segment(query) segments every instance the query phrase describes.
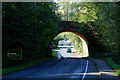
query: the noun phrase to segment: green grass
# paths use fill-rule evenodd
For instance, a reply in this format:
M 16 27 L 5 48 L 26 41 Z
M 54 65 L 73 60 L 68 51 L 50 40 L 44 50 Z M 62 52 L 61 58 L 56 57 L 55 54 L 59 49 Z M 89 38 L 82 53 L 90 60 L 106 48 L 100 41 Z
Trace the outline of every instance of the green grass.
M 120 65 L 113 61 L 112 58 L 104 58 L 104 59 L 111 68 L 115 70 L 115 74 L 120 77 Z
M 54 51 L 52 51 L 52 56 L 57 56 L 57 51 L 52 50 Z
M 95 57 L 89 57 L 92 58 L 102 60 L 106 61 L 106 62 L 115 72 L 116 76 L 119 76 L 120 78 L 120 65 L 116 63 L 116 62 L 111 59 L 113 58 L 95 58 L 97 57 L 93 58 Z
M 119 64 L 112 60 L 112 58 L 108 57 L 110 58 L 101 58 L 96 56 L 96 57 L 89 56 L 89 58 L 92 58 L 102 60 L 106 61 L 106 62 L 115 72 L 116 76 L 120 77 L 120 64 Z M 99 54 L 101 54 L 100 52 Z M 98 52 L 97 51 L 97 53 L 98 53 Z
M 43 58 L 45 59 L 37 60 L 33 61 L 27 64 L 24 64 L 12 67 L 4 68 L 2 70 L 2 75 L 8 74 L 14 72 L 22 70 L 36 65 L 41 63 L 46 62 L 52 60 L 52 58 Z

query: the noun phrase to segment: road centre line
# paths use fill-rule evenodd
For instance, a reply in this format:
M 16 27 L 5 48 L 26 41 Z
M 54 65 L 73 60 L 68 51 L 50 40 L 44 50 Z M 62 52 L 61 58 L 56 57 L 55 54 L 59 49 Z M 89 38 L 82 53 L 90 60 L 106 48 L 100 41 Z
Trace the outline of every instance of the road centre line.
M 85 71 L 81 80 L 84 80 L 85 77 L 88 69 L 88 61 L 87 59 Z

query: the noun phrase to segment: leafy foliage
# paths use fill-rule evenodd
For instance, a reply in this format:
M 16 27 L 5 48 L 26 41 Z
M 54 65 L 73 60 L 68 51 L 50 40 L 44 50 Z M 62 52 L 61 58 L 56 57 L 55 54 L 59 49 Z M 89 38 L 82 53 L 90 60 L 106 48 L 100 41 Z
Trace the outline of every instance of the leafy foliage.
M 89 43 L 92 48 L 90 48 L 91 51 L 91 49 L 95 50 L 96 49 L 103 52 L 107 52 L 110 53 L 106 55 L 111 55 L 116 62 L 120 63 L 119 58 L 120 60 L 120 49 L 118 49 L 119 47 L 120 39 L 119 41 L 120 31 L 120 13 L 119 15 L 120 10 L 120 6 L 113 2 L 109 3 L 101 2 L 97 3 L 93 2 L 77 2 L 75 3 L 66 3 L 62 4 L 62 6 L 58 3 L 62 8 L 66 7 L 65 11 L 63 10 L 61 15 L 62 15 L 63 18 L 65 14 L 68 15 L 68 19 L 62 18 L 65 20 L 75 21 L 79 22 L 83 22 L 87 24 L 87 26 L 82 26 L 87 28 L 84 29 L 87 31 L 89 38 Z M 69 9 L 68 13 L 65 13 L 67 9 L 68 11 Z M 58 13 L 59 13 L 61 9 L 61 7 L 59 11 L 58 9 Z M 66 5 L 69 4 L 69 6 Z M 105 55 L 104 53 L 103 55 Z
M 98 3 L 90 2 L 92 3 L 86 2 L 78 3 L 58 3 L 59 5 L 59 9 L 57 12 L 57 4 L 52 2 L 51 3 L 47 3 L 43 2 L 39 3 L 35 2 L 36 3 L 3 3 L 2 11 L 3 29 L 3 62 L 4 60 L 3 67 L 7 62 L 8 64 L 9 60 L 7 57 L 7 51 L 12 48 L 22 48 L 23 50 L 23 62 L 26 62 L 34 59 L 41 58 L 45 56 L 51 56 L 47 53 L 51 52 L 50 45 L 53 37 L 52 37 L 57 31 L 60 19 L 59 14 L 62 18 L 63 20 L 72 21 L 76 21 L 82 23 L 86 23 L 80 27 L 81 30 L 82 28 L 89 38 L 90 51 L 91 50 L 98 50 L 100 51 L 110 53 L 106 55 L 108 55 L 112 56 L 113 60 L 114 60 L 120 64 L 120 51 L 119 47 L 120 39 L 119 41 L 120 31 L 120 13 L 119 15 L 120 10 L 120 6 L 113 2 L 111 3 Z M 79 39 L 75 38 L 76 39 L 72 41 L 76 44 L 79 42 Z M 59 15 L 55 15 L 57 14 L 55 13 L 56 11 Z M 6 66 L 11 65 L 10 63 Z M 76 45 L 76 46 L 80 46 L 81 44 L 80 45 Z M 101 54 L 104 55 L 106 54 Z
M 103 58 L 111 68 L 115 70 L 115 74 L 118 76 L 120 76 L 120 65 L 116 63 L 116 62 L 111 59 L 113 58 Z
M 39 3 L 3 3 L 3 10 L 2 8 L 3 13 L 2 17 L 3 21 L 3 58 L 4 63 L 6 63 L 4 60 L 9 61 L 9 60 L 7 57 L 7 50 L 14 48 L 22 48 L 23 54 L 23 62 L 26 62 L 34 59 L 41 58 L 46 56 L 50 56 L 49 52 L 51 52 L 50 46 L 49 44 L 51 43 L 52 39 L 51 35 L 52 36 L 56 32 L 60 19 L 56 14 L 55 12 L 57 8 L 55 3 L 52 2 L 48 3 L 43 2 Z
M 64 2 L 62 3 L 58 3 L 60 7 L 58 11 L 58 12 L 61 16 L 63 20 L 72 21 L 84 22 L 95 21 L 96 17 L 97 19 L 96 13 L 94 7 L 96 7 L 92 4 L 94 3 L 84 3 L 80 2 L 82 3 L 75 2 L 77 3 L 73 2 Z

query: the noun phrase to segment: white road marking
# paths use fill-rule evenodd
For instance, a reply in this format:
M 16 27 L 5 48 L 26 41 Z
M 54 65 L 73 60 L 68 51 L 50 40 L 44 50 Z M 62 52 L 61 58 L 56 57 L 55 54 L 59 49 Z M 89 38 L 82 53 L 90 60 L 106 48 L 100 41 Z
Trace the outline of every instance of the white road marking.
M 68 59 L 68 63 L 70 60 L 71 59 Z
M 81 80 L 84 80 L 85 77 L 88 69 L 88 61 L 87 59 L 85 71 Z

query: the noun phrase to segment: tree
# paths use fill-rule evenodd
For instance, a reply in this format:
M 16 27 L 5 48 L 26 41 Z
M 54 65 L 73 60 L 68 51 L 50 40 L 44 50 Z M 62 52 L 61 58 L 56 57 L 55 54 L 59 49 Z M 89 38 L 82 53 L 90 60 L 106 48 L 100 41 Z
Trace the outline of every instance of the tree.
M 92 47 L 94 42 L 95 43 L 96 42 L 97 42 L 95 46 L 95 44 L 94 44 L 94 48 L 92 49 L 96 49 L 96 46 L 96 45 L 101 46 L 103 47 L 103 46 L 105 47 L 104 50 L 100 50 L 100 48 L 99 50 L 104 52 L 108 54 L 109 56 L 113 56 L 113 59 L 117 59 L 115 60 L 120 63 L 118 60 L 120 59 L 120 57 L 118 57 L 120 55 L 119 51 L 120 52 L 118 48 L 119 48 L 119 39 L 118 39 L 120 35 L 120 34 L 119 30 L 120 31 L 119 27 L 120 23 L 119 24 L 120 20 L 120 14 L 118 14 L 120 11 L 120 6 L 113 2 L 109 3 L 101 2 L 97 3 L 93 2 L 78 2 L 74 3 L 69 3 L 69 11 L 70 9 L 68 16 L 69 14 L 69 20 L 74 21 L 76 21 L 81 23 L 85 23 L 88 25 L 83 25 L 84 28 L 87 32 L 89 37 L 90 40 L 91 38 L 91 42 L 89 43 L 93 43 L 91 44 Z M 116 56 L 119 58 L 114 57 Z M 63 4 L 62 6 L 64 6 Z M 101 47 L 97 47 L 99 48 Z M 103 49 L 102 47 L 101 49 Z
M 95 21 L 96 17 L 97 19 L 96 14 L 94 8 L 94 7 L 93 3 L 85 3 L 71 2 L 66 2 L 62 3 L 58 3 L 58 4 L 60 7 L 58 10 L 58 12 L 61 16 L 63 19 L 63 20 L 72 21 L 84 22 Z M 65 18 L 68 17 L 68 19 Z
M 50 52 L 51 52 L 49 43 L 50 44 L 52 40 L 52 36 L 56 33 L 58 25 L 60 21 L 60 17 L 57 16 L 55 12 L 57 8 L 57 6 L 56 4 L 52 2 L 46 3 L 45 2 L 37 3 L 31 2 L 33 3 L 20 3 L 14 2 L 16 3 L 3 3 L 3 10 L 2 8 L 3 13 L 2 17 L 3 21 L 3 59 L 4 63 L 10 63 L 9 59 L 7 56 L 7 52 L 9 49 L 16 48 L 22 48 L 23 52 L 23 62 L 27 62 L 31 60 L 39 59 L 45 57 L 50 56 Z M 6 64 L 2 66 L 8 65 L 7 66 L 11 64 Z M 5 62 L 6 61 L 8 62 Z

